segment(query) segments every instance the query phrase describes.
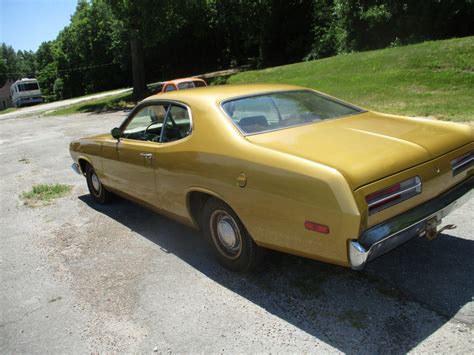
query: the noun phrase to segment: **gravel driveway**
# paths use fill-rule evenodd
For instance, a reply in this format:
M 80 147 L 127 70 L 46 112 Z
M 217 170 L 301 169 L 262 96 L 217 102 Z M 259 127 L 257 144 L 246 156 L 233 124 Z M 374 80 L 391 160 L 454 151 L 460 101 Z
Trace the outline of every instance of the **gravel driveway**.
M 0 353 L 179 352 L 227 353 L 288 352 L 404 353 L 409 352 L 474 353 L 474 199 L 445 220 L 459 226 L 431 242 L 418 238 L 371 263 L 364 273 L 273 252 L 255 273 L 248 275 L 234 274 L 223 269 L 214 261 L 206 244 L 198 232 L 122 199 L 106 206 L 95 205 L 87 193 L 85 180 L 71 171 L 68 144 L 71 138 L 106 131 L 119 124 L 125 116 L 121 113 L 5 120 L 0 122 L 1 207 Z M 18 195 L 37 183 L 63 183 L 74 185 L 72 193 L 45 207 L 31 208 L 22 205 Z

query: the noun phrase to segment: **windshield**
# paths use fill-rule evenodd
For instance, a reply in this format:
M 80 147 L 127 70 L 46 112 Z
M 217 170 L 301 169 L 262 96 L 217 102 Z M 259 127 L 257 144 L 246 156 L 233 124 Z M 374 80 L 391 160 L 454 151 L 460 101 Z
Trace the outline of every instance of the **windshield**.
M 362 110 L 334 100 L 311 91 L 288 91 L 261 95 L 232 100 L 225 102 L 222 106 L 224 110 L 237 126 L 245 133 L 257 133 L 272 130 L 292 127 L 304 124 L 319 122 L 323 120 L 335 118 L 354 114 L 362 112 Z

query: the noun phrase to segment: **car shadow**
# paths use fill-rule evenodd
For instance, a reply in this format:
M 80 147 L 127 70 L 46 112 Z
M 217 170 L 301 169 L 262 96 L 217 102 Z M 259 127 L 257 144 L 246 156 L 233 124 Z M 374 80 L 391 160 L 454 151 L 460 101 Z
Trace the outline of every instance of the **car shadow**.
M 199 232 L 164 217 L 126 200 L 120 199 L 109 205 L 97 205 L 87 194 L 78 198 L 97 211 L 117 221 L 159 246 L 162 250 L 173 254 L 211 279 L 289 323 L 322 341 L 346 353 L 406 353 L 432 334 L 458 313 L 461 308 L 471 301 L 474 290 L 472 276 L 474 269 L 474 242 L 444 234 L 431 243 L 417 238 L 371 263 L 365 272 L 361 272 L 280 253 L 269 252 L 262 266 L 251 274 L 239 274 L 226 271 L 215 262 L 209 247 Z M 469 319 L 467 312 L 464 318 Z

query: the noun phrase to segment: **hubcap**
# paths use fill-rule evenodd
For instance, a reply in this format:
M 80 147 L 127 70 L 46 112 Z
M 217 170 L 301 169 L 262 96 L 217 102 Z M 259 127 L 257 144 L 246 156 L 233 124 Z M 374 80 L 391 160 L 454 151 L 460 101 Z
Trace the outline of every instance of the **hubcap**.
M 237 237 L 232 225 L 232 221 L 229 220 L 228 217 L 221 217 L 217 225 L 217 233 L 220 240 L 223 244 L 225 247 L 230 248 L 234 247 L 236 243 L 237 239 Z
M 235 259 L 239 257 L 241 253 L 242 244 L 242 240 L 239 228 L 235 220 L 226 211 L 220 210 L 215 210 L 210 219 L 211 232 L 214 242 L 221 254 L 230 259 Z
M 100 192 L 101 184 L 99 179 L 97 175 L 96 175 L 94 171 L 91 176 L 91 180 L 92 184 L 94 190 L 98 193 Z

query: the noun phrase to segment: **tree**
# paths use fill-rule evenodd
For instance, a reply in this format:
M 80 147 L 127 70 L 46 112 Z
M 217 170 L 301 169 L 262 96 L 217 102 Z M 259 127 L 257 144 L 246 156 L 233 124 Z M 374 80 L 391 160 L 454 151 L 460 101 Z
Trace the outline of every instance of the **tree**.
M 22 75 L 19 72 L 16 52 L 12 47 L 2 43 L 0 47 L 0 56 L 4 64 L 3 65 L 5 68 L 4 74 L 6 78 L 12 80 L 16 80 Z
M 5 62 L 3 58 L 1 56 L 0 59 L 0 87 L 2 87 L 5 83 L 7 79 L 7 67 Z
M 144 46 L 144 41 L 150 41 L 154 34 L 153 32 L 158 31 L 162 16 L 164 16 L 164 11 L 160 11 L 168 5 L 168 1 L 161 1 L 157 2 L 150 0 L 124 0 L 120 1 L 110 0 L 106 0 L 117 18 L 129 34 L 130 49 L 132 66 L 133 86 L 133 92 L 136 99 L 139 100 L 146 96 L 147 90 L 145 77 L 144 58 L 143 50 Z

